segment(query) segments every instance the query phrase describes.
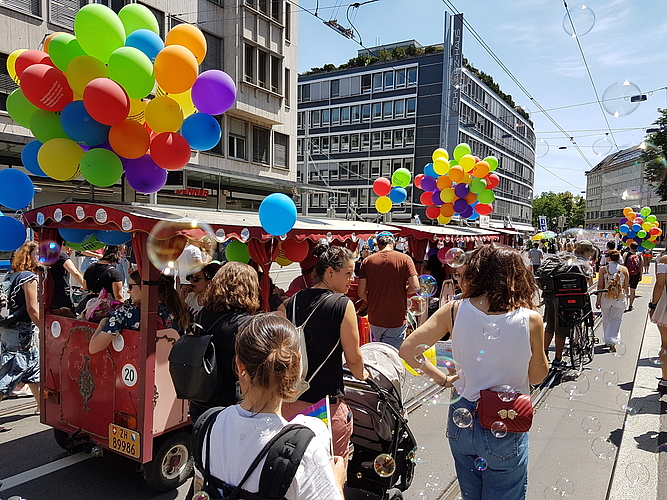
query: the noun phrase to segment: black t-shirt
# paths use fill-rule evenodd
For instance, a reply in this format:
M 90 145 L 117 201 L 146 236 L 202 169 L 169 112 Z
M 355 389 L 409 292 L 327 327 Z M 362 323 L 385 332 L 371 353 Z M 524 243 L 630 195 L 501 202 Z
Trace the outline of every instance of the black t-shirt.
M 72 303 L 70 294 L 69 275 L 64 266 L 70 259 L 66 252 L 60 252 L 59 258 L 50 268 L 50 273 L 52 277 L 54 285 L 53 292 L 53 296 L 51 304 L 51 309 L 58 309 L 62 307 L 72 308 Z
M 9 294 L 9 313 L 11 314 L 17 311 L 26 305 L 26 300 L 23 285 L 33 280 L 38 280 L 37 275 L 30 271 L 23 271 L 12 276 L 12 283 Z M 32 321 L 26 309 L 16 318 L 16 322 L 24 322 L 28 323 Z
M 122 277 L 119 271 L 109 264 L 105 264 L 97 262 L 89 266 L 84 273 L 84 279 L 88 288 L 88 290 L 94 293 L 100 293 L 102 289 L 106 289 L 108 294 L 113 295 L 113 283 L 118 282 L 122 282 Z
M 341 343 L 336 344 L 340 338 L 340 329 L 349 298 L 341 294 L 335 294 L 325 289 L 311 288 L 300 291 L 291 298 L 286 307 L 288 318 L 298 326 L 304 323 L 317 304 L 324 300 L 310 318 L 305 328 L 305 334 L 308 359 L 308 374 L 306 379 L 310 378 L 323 362 L 329 356 L 326 362 L 310 382 L 310 388 L 300 396 L 300 400 L 312 403 L 316 403 L 326 396 L 337 397 L 344 395 L 342 360 L 343 349 Z M 293 303 L 296 299 L 296 322 L 292 317 Z M 336 345 L 333 353 L 329 355 Z

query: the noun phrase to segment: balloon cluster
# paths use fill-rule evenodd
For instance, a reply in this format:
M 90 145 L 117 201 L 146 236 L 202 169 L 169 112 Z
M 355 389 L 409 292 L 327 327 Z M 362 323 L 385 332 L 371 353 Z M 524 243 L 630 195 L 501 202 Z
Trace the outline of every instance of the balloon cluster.
M 448 224 L 455 214 L 467 220 L 475 220 L 481 215 L 489 215 L 493 210 L 493 203 L 495 196 L 493 190 L 500 182 L 499 177 L 493 173 L 498 167 L 498 160 L 491 155 L 482 160 L 471 154 L 471 150 L 468 144 L 460 143 L 454 149 L 451 160 L 447 151 L 441 148 L 435 150 L 432 155 L 433 162 L 426 165 L 422 174 L 415 175 L 415 185 L 425 191 L 420 197 L 420 202 L 427 207 L 426 214 L 430 219 L 436 219 L 443 224 Z
M 662 233 L 655 215 L 651 215 L 651 209 L 648 207 L 642 207 L 638 214 L 630 207 L 625 207 L 623 211 L 624 216 L 619 222 L 619 226 L 618 231 L 622 236 L 621 240 L 624 245 L 629 246 L 633 243 L 637 243 L 639 246 L 638 251 L 640 252 L 646 249 L 651 250 L 656 246 L 656 240 Z
M 385 177 L 380 177 L 375 180 L 373 184 L 373 190 L 378 197 L 375 202 L 375 208 L 380 213 L 387 213 L 392 209 L 393 205 L 403 203 L 407 198 L 407 192 L 406 188 L 410 183 L 412 179 L 411 172 L 405 168 L 400 168 L 393 172 L 391 180 Z
M 219 70 L 209 70 L 199 74 L 199 66 L 205 58 L 207 47 L 204 34 L 193 25 L 179 24 L 168 32 L 164 41 L 160 38 L 158 22 L 150 10 L 137 2 L 125 6 L 117 13 L 102 4 L 87 4 L 79 10 L 74 21 L 74 34 L 54 33 L 45 40 L 43 51 L 18 49 L 7 58 L 8 74 L 21 86 L 7 98 L 7 110 L 14 121 L 30 129 L 36 139 L 25 146 L 22 153 L 23 164 L 32 174 L 60 180 L 71 180 L 81 175 L 93 185 L 105 187 L 117 183 L 124 171 L 129 184 L 141 193 L 155 193 L 165 185 L 168 170 L 182 169 L 190 161 L 191 149 L 209 150 L 219 142 L 222 130 L 215 116 L 230 110 L 236 98 L 236 87 L 230 76 Z

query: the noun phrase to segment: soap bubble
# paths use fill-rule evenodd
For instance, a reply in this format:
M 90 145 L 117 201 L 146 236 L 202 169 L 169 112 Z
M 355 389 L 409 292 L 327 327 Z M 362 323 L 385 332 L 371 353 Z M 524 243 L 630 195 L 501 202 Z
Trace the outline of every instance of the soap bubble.
M 601 425 L 600 421 L 596 417 L 592 416 L 588 416 L 583 419 L 581 424 L 583 429 L 589 434 L 594 434 L 600 431 Z
M 621 342 L 619 342 L 619 343 L 615 345 L 615 352 L 613 353 L 614 357 L 621 357 L 625 355 L 627 351 L 627 348 L 625 344 Z
M 595 370 L 594 375 L 594 381 L 601 381 L 602 379 L 602 369 L 603 368 L 599 367 Z
M 563 28 L 566 33 L 572 37 L 580 37 L 585 35 L 591 31 L 595 24 L 596 18 L 595 14 L 592 9 L 591 9 L 585 5 L 581 5 L 576 7 L 570 8 L 564 16 L 562 23 Z
M 543 496 L 545 500 L 560 500 L 562 497 L 561 491 L 555 486 L 552 485 L 545 488 L 543 492 Z
M 475 467 L 478 471 L 482 471 L 486 470 L 488 466 L 487 463 L 486 459 L 483 458 L 483 457 L 479 457 L 475 459 L 474 463 Z
M 425 298 L 432 297 L 437 291 L 437 282 L 435 278 L 430 275 L 425 274 L 418 277 L 419 287 L 416 293 L 420 296 Z
M 363 474 L 360 472 L 357 472 L 356 476 L 359 480 L 360 479 L 363 477 Z
M 418 500 L 428 500 L 428 495 L 426 491 L 420 490 L 418 493 Z
M 174 275 L 177 270 L 183 276 L 198 272 L 206 265 L 201 263 L 186 264 L 193 259 L 185 259 L 180 268 L 177 261 L 187 244 L 191 244 L 210 254 L 218 241 L 210 225 L 196 220 L 180 221 L 163 220 L 158 222 L 150 232 L 147 242 L 147 253 L 152 264 L 164 274 Z
M 517 394 L 512 388 L 512 387 L 508 385 L 504 385 L 499 388 L 498 392 L 498 396 L 501 401 L 506 402 L 510 402 L 516 399 Z
M 505 437 L 507 433 L 507 425 L 500 421 L 495 421 L 491 426 L 491 431 L 494 436 L 495 437 L 500 439 L 501 438 Z
M 272 434 L 280 428 L 281 426 L 279 421 L 269 416 L 266 416 L 258 421 L 255 428 L 259 432 L 262 437 Z
M 571 497 L 574 492 L 574 484 L 570 479 L 565 477 L 561 477 L 556 481 L 555 485 L 561 493 L 561 497 Z
M 194 494 L 193 499 L 194 500 L 210 500 L 210 498 L 209 494 L 203 491 L 199 491 Z M 19 499 L 21 497 L 10 497 L 10 499 L 15 498 Z
M 578 377 L 573 379 L 567 380 L 562 380 L 561 386 L 567 395 L 570 400 L 578 399 L 579 398 L 586 393 L 587 393 L 590 388 L 590 383 L 586 375 L 582 374 Z
M 414 359 L 416 360 L 420 367 L 427 363 L 428 361 L 424 353 L 431 347 L 426 344 L 418 344 L 414 349 Z
M 423 297 L 418 295 L 407 298 L 407 308 L 413 315 L 418 316 L 422 315 L 428 311 L 428 301 Z
M 602 106 L 608 113 L 615 117 L 620 117 L 628 115 L 636 110 L 640 103 L 639 101 L 633 102 L 632 97 L 641 95 L 641 91 L 638 86 L 627 80 L 611 84 L 604 92 L 602 98 Z
M 541 139 L 537 141 L 535 149 L 535 154 L 536 158 L 541 158 L 547 155 L 549 151 L 549 146 L 548 142 L 544 139 Z
M 622 409 L 625 410 L 627 407 L 629 401 L 630 393 L 628 392 L 621 392 L 621 393 L 617 395 L 616 400 L 617 405 Z
M 467 258 L 466 254 L 463 249 L 456 247 L 451 248 L 445 253 L 444 262 L 446 264 L 453 268 L 457 268 L 462 266 L 466 264 Z
M 591 444 L 591 448 L 593 452 L 598 458 L 611 460 L 614 458 L 617 448 L 609 439 L 602 437 L 596 437 Z
M 415 447 L 407 453 L 408 458 L 411 462 L 415 463 L 425 463 L 425 456 L 426 446 L 421 446 L 419 447 Z
M 393 475 L 396 469 L 396 463 L 393 457 L 389 454 L 383 453 L 376 457 L 373 464 L 375 472 L 381 477 L 389 477 Z
M 483 334 L 487 340 L 496 340 L 500 334 L 500 330 L 497 324 L 493 323 L 487 323 L 483 328 Z
M 608 371 L 603 374 L 603 381 L 606 385 L 611 386 L 615 385 L 617 384 L 619 380 L 618 375 L 615 371 Z
M 464 408 L 457 408 L 453 413 L 452 417 L 453 421 L 458 427 L 462 428 L 466 428 L 471 426 L 473 421 L 472 415 L 468 409 Z
M 662 363 L 660 356 L 665 354 L 664 349 L 658 348 L 651 348 L 648 352 L 648 358 L 651 363 L 659 367 Z
M 650 478 L 650 473 L 648 468 L 644 465 L 640 463 L 631 463 L 626 466 L 625 471 L 625 477 L 630 481 L 631 486 L 635 486 L 639 484 L 645 484 L 649 482 Z
M 608 155 L 611 151 L 613 146 L 611 142 L 605 137 L 604 138 L 600 138 L 596 140 L 593 144 L 592 149 L 594 154 L 598 156 L 604 156 Z
M 45 241 L 40 243 L 38 250 L 39 259 L 38 259 L 40 264 L 44 265 L 49 266 L 53 265 L 58 259 L 60 255 L 61 248 L 59 244 L 53 241 Z

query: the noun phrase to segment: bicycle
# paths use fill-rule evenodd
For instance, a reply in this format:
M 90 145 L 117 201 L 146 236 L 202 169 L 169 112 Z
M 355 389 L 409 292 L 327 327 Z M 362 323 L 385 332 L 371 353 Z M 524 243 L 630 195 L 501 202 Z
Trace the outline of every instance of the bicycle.
M 586 276 L 571 273 L 554 276 L 555 294 L 558 302 L 557 313 L 557 320 L 560 327 L 568 328 L 568 363 L 561 368 L 581 371 L 583 366 L 593 362 L 595 341 L 594 332 L 594 315 L 589 296 L 608 291 L 606 290 L 598 290 L 588 293 L 588 282 Z

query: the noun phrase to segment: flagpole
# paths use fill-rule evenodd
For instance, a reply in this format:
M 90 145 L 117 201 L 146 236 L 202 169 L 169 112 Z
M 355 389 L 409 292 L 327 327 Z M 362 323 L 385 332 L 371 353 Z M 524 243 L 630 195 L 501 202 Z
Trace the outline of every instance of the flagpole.
M 325 398 L 326 402 L 327 420 L 327 425 L 329 433 L 330 439 L 330 454 L 333 459 L 334 453 L 333 447 L 332 424 L 332 419 L 333 415 L 331 415 L 329 398 L 328 394 Z

